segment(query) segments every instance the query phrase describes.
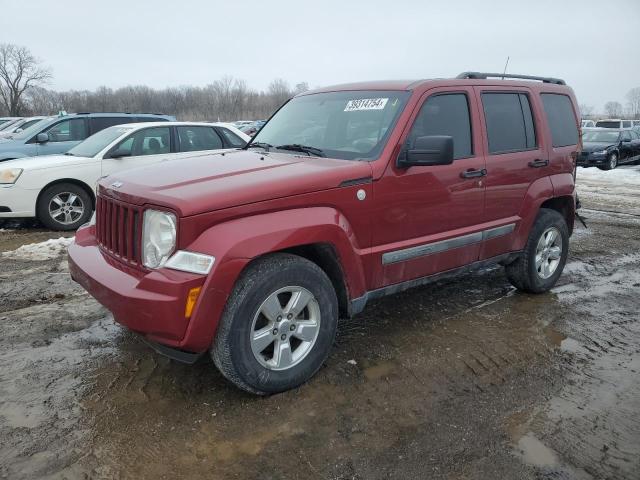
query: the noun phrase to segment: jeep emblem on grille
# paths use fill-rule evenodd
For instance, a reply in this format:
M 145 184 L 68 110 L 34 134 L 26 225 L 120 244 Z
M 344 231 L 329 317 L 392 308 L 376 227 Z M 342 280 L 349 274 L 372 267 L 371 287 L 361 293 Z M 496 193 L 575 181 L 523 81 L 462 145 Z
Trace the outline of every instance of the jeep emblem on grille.
M 123 182 L 119 181 L 117 181 L 113 183 L 112 182 L 111 187 L 116 188 L 121 188 L 119 187 L 123 186 Z

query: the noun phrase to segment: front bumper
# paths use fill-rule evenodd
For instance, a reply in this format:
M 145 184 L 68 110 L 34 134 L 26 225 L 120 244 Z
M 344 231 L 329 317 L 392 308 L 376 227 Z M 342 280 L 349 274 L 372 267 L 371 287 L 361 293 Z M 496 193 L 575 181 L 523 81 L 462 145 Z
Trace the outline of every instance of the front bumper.
M 577 162 L 578 166 L 586 167 L 603 165 L 608 162 L 608 155 L 595 155 L 590 152 L 582 152 L 582 154 L 578 157 Z
M 88 291 L 92 296 L 113 313 L 114 318 L 117 322 L 142 335 L 152 342 L 187 351 L 190 343 L 186 337 L 191 318 L 185 318 L 185 305 L 189 290 L 204 285 L 205 276 L 164 269 L 147 272 L 128 267 L 108 254 L 101 251 L 92 233 L 95 228 L 89 227 L 78 230 L 76 241 L 69 246 L 68 259 L 71 277 Z M 195 313 L 202 298 L 198 298 Z
M 35 209 L 38 193 L 37 191 L 25 189 L 16 184 L 4 184 L 0 186 L 0 218 L 14 218 L 35 217 Z

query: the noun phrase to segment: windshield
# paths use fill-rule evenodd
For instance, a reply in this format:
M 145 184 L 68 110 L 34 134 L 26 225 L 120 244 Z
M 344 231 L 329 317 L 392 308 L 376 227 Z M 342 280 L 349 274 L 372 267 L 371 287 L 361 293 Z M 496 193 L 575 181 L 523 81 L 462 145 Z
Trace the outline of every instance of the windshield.
M 56 117 L 49 117 L 41 120 L 20 132 L 11 136 L 15 140 L 19 140 L 26 139 L 30 138 L 38 133 L 46 126 L 55 121 Z
M 67 152 L 67 155 L 70 155 L 84 157 L 93 157 L 105 148 L 115 140 L 124 134 L 131 131 L 132 127 L 114 126 L 105 129 L 89 137 Z
M 255 138 L 255 143 L 267 144 L 274 147 L 285 146 L 306 147 L 310 154 L 348 160 L 375 160 L 383 148 L 390 133 L 410 94 L 404 91 L 341 91 L 306 95 L 294 98 L 278 111 L 274 116 L 262 129 Z M 289 148 L 285 150 L 294 153 L 304 151 Z
M 585 131 L 583 134 L 583 142 L 606 143 L 615 143 L 618 141 L 619 133 L 618 131 Z

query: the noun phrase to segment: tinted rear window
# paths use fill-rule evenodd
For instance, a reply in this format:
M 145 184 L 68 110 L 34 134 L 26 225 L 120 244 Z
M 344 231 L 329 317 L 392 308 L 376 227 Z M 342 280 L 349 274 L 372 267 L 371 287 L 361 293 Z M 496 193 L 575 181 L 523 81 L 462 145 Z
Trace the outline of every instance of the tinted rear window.
M 92 134 L 96 133 L 109 127 L 119 125 L 130 123 L 134 119 L 131 117 L 90 117 L 91 130 Z
M 535 129 L 530 104 L 526 94 L 496 92 L 496 93 L 482 93 L 482 101 L 486 124 L 489 147 L 489 153 L 493 154 L 527 150 L 535 148 L 536 144 Z
M 600 121 L 596 122 L 596 127 L 603 128 L 620 128 L 620 123 L 622 122 L 616 121 Z
M 559 94 L 541 94 L 541 96 L 552 135 L 552 143 L 553 147 L 559 147 L 573 145 L 578 143 L 579 134 L 575 115 L 570 98 L 568 96 Z

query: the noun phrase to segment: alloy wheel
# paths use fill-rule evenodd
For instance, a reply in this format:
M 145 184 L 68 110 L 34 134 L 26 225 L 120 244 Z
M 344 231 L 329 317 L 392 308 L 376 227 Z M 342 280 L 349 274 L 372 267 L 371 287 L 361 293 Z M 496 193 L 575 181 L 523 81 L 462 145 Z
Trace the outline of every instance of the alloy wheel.
M 81 197 L 71 192 L 61 192 L 52 197 L 49 203 L 48 209 L 50 217 L 55 221 L 63 225 L 71 225 L 84 215 L 85 207 Z
M 313 294 L 305 288 L 297 286 L 288 286 L 271 293 L 259 308 L 253 319 L 250 331 L 250 341 L 253 354 L 257 361 L 264 367 L 270 370 L 280 371 L 290 369 L 302 361 L 311 351 L 316 342 L 320 329 L 321 317 L 319 305 Z
M 535 261 L 536 272 L 541 278 L 546 279 L 550 278 L 556 271 L 560 262 L 562 254 L 562 237 L 560 231 L 555 227 L 549 227 L 544 231 L 539 240 L 536 248 Z

